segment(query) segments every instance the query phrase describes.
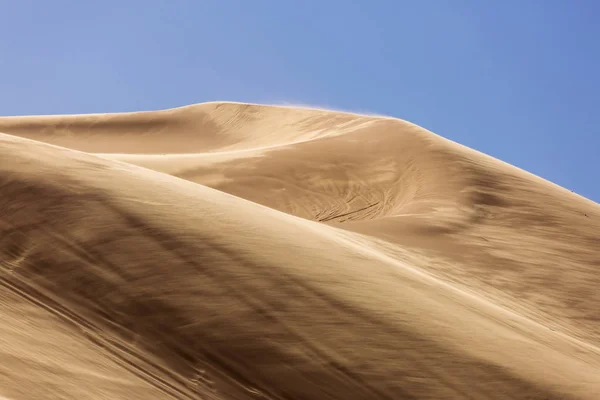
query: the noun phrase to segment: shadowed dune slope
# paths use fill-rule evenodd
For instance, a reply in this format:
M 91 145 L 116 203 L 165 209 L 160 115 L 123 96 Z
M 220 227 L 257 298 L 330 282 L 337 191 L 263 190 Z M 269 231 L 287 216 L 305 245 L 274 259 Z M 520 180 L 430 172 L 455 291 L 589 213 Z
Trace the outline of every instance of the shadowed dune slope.
M 597 399 L 600 393 L 600 360 L 598 327 L 600 260 L 598 205 L 532 175 L 440 137 L 405 121 L 325 111 L 228 103 L 210 103 L 157 112 L 108 115 L 0 118 L 0 181 L 0 248 L 2 316 L 12 328 L 0 332 L 0 374 L 7 383 L 0 385 L 0 397 L 31 398 L 42 392 L 58 398 L 81 398 L 81 385 L 89 385 L 88 398 L 159 398 L 384 399 Z M 78 348 L 77 356 L 65 353 L 62 370 L 52 365 L 51 340 L 29 333 L 18 312 L 59 346 Z M 47 357 L 24 356 L 18 347 L 29 345 Z M 86 372 L 74 365 L 92 359 Z M 31 370 L 41 376 L 29 386 Z

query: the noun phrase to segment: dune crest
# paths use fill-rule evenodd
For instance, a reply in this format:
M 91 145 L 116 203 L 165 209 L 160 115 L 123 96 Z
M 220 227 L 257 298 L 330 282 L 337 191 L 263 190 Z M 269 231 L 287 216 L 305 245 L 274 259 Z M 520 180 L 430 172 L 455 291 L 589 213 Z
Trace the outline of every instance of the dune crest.
M 8 328 L 0 333 L 1 396 L 12 398 L 74 398 L 355 399 L 549 399 L 597 399 L 600 392 L 600 347 L 597 313 L 600 308 L 599 206 L 537 177 L 401 120 L 319 110 L 231 103 L 208 103 L 162 111 L 107 115 L 0 117 L 0 256 L 0 316 Z

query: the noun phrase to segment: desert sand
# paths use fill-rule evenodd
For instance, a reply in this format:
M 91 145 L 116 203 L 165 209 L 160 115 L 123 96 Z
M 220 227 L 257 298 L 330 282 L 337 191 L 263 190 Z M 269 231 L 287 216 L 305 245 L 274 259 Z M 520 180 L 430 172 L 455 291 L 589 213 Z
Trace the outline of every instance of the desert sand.
M 427 399 L 600 399 L 600 206 L 550 182 L 402 120 L 313 109 L 219 102 L 141 113 L 8 117 L 0 120 L 0 399 Z

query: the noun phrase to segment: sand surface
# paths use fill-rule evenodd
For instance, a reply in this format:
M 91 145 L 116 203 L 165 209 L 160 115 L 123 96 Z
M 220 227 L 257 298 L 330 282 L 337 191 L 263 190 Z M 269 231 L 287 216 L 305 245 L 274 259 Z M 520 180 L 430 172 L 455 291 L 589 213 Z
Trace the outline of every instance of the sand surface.
M 600 205 L 554 184 L 402 120 L 309 109 L 230 103 L 206 103 L 169 110 L 126 114 L 0 117 L 0 400 L 9 399 L 415 399 L 600 399 Z

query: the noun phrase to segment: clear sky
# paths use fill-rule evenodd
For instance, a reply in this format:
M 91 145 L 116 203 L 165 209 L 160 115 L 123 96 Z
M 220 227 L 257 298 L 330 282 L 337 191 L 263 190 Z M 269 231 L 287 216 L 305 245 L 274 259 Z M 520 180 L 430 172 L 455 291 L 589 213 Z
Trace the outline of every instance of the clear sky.
M 271 0 L 122 0 L 85 1 L 77 0 L 0 0 L 0 115 L 115 112 L 161 109 L 201 102 L 223 100 L 266 103 L 293 103 L 388 115 L 406 119 L 446 137 L 521 167 L 600 203 L 600 0 L 372 0 Z

